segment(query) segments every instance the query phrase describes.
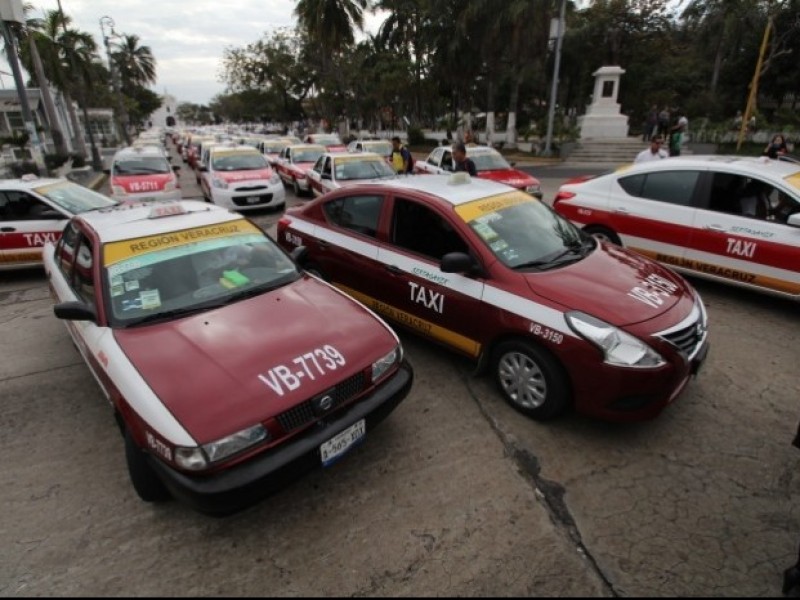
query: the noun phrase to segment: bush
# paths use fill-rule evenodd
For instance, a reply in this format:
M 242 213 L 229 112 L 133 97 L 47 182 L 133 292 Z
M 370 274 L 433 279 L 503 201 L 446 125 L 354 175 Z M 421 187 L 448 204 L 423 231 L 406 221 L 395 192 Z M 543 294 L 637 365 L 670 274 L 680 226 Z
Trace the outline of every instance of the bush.
M 83 155 L 77 154 L 72 154 L 73 163 L 72 165 L 73 169 L 77 168 L 81 168 L 86 166 L 86 159 Z
M 408 144 L 412 146 L 416 146 L 425 145 L 427 141 L 421 128 L 415 127 L 409 127 L 407 131 L 408 137 Z
M 11 170 L 15 178 L 19 178 L 26 174 L 34 174 L 38 176 L 40 175 L 39 170 L 35 162 L 26 160 L 27 161 L 17 161 L 11 164 Z

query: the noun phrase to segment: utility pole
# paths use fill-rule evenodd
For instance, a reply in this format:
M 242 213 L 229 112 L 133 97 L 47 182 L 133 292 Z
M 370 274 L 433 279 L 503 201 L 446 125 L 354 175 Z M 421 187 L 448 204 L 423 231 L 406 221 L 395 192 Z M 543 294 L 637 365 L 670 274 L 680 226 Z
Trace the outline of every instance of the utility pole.
M 548 157 L 552 155 L 552 140 L 555 110 L 559 77 L 561 53 L 565 22 L 566 0 L 561 0 L 560 13 L 558 21 L 556 39 L 556 46 L 554 62 L 553 79 L 552 79 L 550 100 L 548 110 L 548 123 L 547 127 L 545 147 L 543 151 L 543 155 Z
M 108 26 L 112 35 L 116 36 L 114 29 L 114 20 L 108 16 L 102 16 L 99 21 L 109 64 L 109 71 L 111 78 L 113 91 L 118 105 L 116 113 L 117 119 L 117 127 L 120 129 L 127 146 L 131 144 L 127 127 L 127 115 L 121 93 L 118 78 L 118 74 L 114 67 L 113 61 L 110 49 L 109 38 L 105 32 L 105 25 Z
M 12 22 L 24 24 L 24 12 L 21 0 L 3 0 L 0 4 L 0 23 L 5 44 L 7 58 L 13 74 L 20 102 L 23 121 L 30 140 L 32 157 L 40 173 L 45 174 L 46 168 L 41 149 L 41 143 L 37 133 L 19 63 L 16 43 L 8 24 Z
M 737 143 L 737 152 L 740 150 L 745 134 L 746 129 L 749 125 L 750 116 L 755 107 L 757 96 L 758 85 L 760 77 L 764 54 L 765 54 L 772 26 L 772 18 L 769 16 L 762 41 L 754 75 L 750 85 L 750 90 L 744 116 L 743 116 Z

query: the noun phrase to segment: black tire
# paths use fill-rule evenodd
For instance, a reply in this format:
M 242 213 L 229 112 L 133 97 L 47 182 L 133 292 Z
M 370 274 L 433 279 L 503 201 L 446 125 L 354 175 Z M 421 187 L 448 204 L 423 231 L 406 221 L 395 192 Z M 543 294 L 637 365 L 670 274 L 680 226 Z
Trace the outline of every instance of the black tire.
M 583 231 L 603 241 L 609 242 L 617 245 L 622 246 L 621 240 L 615 232 L 603 226 L 586 226 Z
M 554 418 L 565 412 L 571 405 L 571 392 L 568 379 L 561 365 L 544 350 L 529 342 L 521 340 L 512 340 L 500 344 L 494 349 L 492 364 L 496 384 L 506 400 L 512 407 L 529 417 L 541 421 Z M 520 378 L 525 376 L 524 389 L 520 390 Z
M 125 454 L 131 482 L 139 497 L 146 502 L 164 502 L 171 498 L 170 493 L 147 462 L 146 455 L 135 443 L 129 431 L 125 432 Z

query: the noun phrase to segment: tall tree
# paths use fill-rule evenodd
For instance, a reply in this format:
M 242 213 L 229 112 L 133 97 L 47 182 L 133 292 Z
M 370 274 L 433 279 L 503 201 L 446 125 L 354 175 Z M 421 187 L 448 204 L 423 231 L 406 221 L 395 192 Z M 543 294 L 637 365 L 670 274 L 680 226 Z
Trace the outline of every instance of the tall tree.
M 145 85 L 155 83 L 156 79 L 156 61 L 150 47 L 145 45 L 140 45 L 140 39 L 138 35 L 122 34 L 118 41 L 114 43 L 114 50 L 111 55 L 120 76 L 123 89 L 127 86 Z

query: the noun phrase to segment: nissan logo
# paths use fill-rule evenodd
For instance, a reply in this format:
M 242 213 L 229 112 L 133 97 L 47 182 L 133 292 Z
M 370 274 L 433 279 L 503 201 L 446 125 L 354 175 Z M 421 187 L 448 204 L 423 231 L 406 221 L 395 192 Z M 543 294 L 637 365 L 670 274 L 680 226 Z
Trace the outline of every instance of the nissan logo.
M 326 395 L 319 399 L 317 403 L 318 409 L 322 411 L 327 411 L 331 409 L 335 400 L 330 395 Z

